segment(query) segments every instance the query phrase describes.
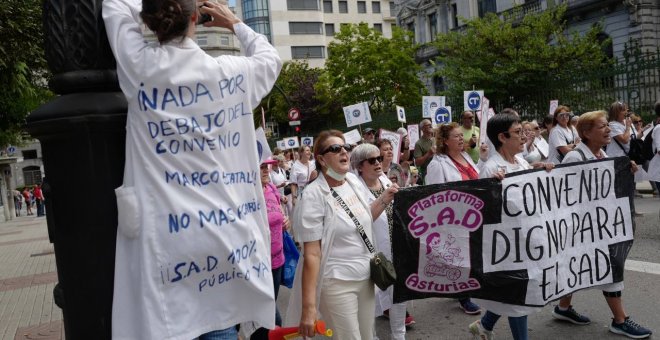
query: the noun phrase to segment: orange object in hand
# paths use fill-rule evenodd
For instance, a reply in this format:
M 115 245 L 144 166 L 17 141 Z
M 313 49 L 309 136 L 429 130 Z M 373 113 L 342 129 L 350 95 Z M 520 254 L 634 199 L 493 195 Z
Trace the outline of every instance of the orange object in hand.
M 294 339 L 302 336 L 298 332 L 299 327 L 291 327 L 281 328 L 281 327 L 269 331 L 269 340 L 285 340 Z M 327 337 L 332 337 L 333 333 L 331 329 L 327 329 L 324 320 L 317 320 L 315 323 L 315 335 L 321 335 Z

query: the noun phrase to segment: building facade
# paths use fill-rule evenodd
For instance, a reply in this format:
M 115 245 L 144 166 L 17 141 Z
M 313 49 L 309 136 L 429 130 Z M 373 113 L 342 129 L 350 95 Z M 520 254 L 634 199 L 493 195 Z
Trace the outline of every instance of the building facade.
M 342 24 L 355 24 L 363 22 L 381 33 L 386 37 L 392 37 L 392 27 L 396 25 L 395 10 L 396 6 L 394 1 L 370 0 L 366 1 L 344 0 L 236 0 L 236 11 L 243 21 L 256 31 L 265 35 L 277 50 L 283 61 L 306 59 L 311 67 L 323 67 L 328 54 L 327 47 L 333 40 L 334 34 L 339 31 Z
M 443 90 L 443 79 L 433 76 L 439 66 L 432 61 L 438 56 L 438 50 L 427 44 L 433 41 L 437 33 L 444 33 L 450 30 L 460 30 L 462 25 L 461 17 L 470 19 L 483 16 L 490 12 L 495 13 L 499 16 L 522 16 L 543 11 L 561 4 L 567 4 L 567 31 L 585 33 L 595 25 L 600 24 L 602 28 L 599 38 L 604 40 L 610 38 L 612 43 L 604 52 L 609 56 L 619 59 L 623 57 L 627 43 L 631 40 L 637 40 L 643 51 L 655 51 L 660 44 L 660 3 L 656 0 L 474 0 L 401 0 L 398 4 L 397 21 L 400 26 L 414 32 L 416 41 L 422 45 L 417 54 L 417 60 L 426 70 L 421 76 L 430 93 L 437 93 Z

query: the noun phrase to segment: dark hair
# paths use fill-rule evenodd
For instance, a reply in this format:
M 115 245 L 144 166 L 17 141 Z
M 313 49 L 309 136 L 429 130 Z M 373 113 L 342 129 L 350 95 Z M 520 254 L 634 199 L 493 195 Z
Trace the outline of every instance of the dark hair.
M 544 117 L 543 122 L 544 127 L 546 126 L 544 125 L 550 124 L 554 125 L 554 116 L 550 115 Z
M 191 17 L 195 10 L 195 2 L 190 0 L 144 0 L 142 3 L 142 10 L 139 15 L 148 28 L 155 33 L 160 43 L 166 43 L 178 37 L 183 39 L 189 26 Z
M 608 114 L 608 121 L 614 121 L 617 119 L 617 115 L 621 112 L 627 110 L 627 105 L 620 101 L 618 101 L 611 104 L 607 112 Z
M 497 151 L 502 145 L 498 138 L 498 134 L 507 132 L 512 125 L 516 123 L 520 123 L 520 119 L 517 115 L 509 114 L 504 114 L 500 113 L 493 116 L 487 123 L 487 135 L 493 144 L 493 145 Z
M 654 110 L 657 117 L 658 115 L 660 118 L 660 100 L 656 101 L 656 102 L 654 106 Z
M 511 108 L 505 108 L 498 114 L 512 114 L 517 116 L 519 115 L 518 112 Z
M 324 145 L 327 140 L 332 137 L 340 137 L 345 143 L 345 139 L 343 134 L 341 131 L 332 129 L 333 130 L 325 130 L 319 133 L 319 135 L 314 139 L 314 143 L 313 154 L 316 159 L 320 154 L 326 146 Z M 317 158 L 315 164 L 317 171 L 321 172 L 321 165 Z
M 460 126 L 457 122 L 452 122 L 448 124 L 443 124 L 439 126 L 436 130 L 435 136 L 436 154 L 447 154 L 447 147 L 445 143 L 450 137 L 449 135 L 451 131 L 460 127 Z

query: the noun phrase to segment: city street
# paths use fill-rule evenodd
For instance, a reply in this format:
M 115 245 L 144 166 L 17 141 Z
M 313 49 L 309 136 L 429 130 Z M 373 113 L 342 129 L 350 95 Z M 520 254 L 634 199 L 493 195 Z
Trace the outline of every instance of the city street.
M 0 223 L 0 340 L 27 339 L 63 339 L 62 312 L 54 303 L 52 292 L 57 279 L 53 246 L 49 243 L 45 219 L 32 216 L 21 216 L 9 222 Z M 626 288 L 623 295 L 627 312 L 639 323 L 660 333 L 660 292 L 656 286 L 660 273 L 660 222 L 659 218 L 660 198 L 647 196 L 635 199 L 637 210 L 645 214 L 636 218 L 637 226 L 636 238 L 626 268 Z M 553 320 L 550 314 L 552 305 L 529 317 L 530 339 L 624 339 L 607 331 L 611 316 L 601 292 L 597 290 L 588 290 L 576 294 L 573 302 L 576 309 L 593 320 L 589 326 L 577 326 Z M 407 339 L 469 339 L 467 325 L 479 317 L 464 314 L 453 299 L 428 299 L 409 302 L 409 310 L 418 322 L 409 328 Z M 376 320 L 377 330 L 380 339 L 389 339 L 389 325 L 387 320 L 381 317 Z M 495 331 L 497 339 L 510 339 L 508 324 L 503 318 L 497 325 Z M 278 304 L 284 314 L 290 292 L 282 286 Z

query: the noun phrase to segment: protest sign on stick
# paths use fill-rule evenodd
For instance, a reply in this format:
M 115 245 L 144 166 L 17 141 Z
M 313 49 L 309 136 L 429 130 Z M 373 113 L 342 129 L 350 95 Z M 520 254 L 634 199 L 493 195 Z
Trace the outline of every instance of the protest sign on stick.
M 393 256 L 397 277 L 394 287 L 394 302 L 433 297 L 473 297 L 518 305 L 539 306 L 581 289 L 623 281 L 625 260 L 633 242 L 634 219 L 631 213 L 633 176 L 626 157 L 559 165 L 550 172 L 541 169 L 517 172 L 507 175 L 504 180 L 484 179 L 415 187 L 398 191 L 394 199 Z
M 361 136 L 358 130 L 354 129 L 344 133 L 345 142 L 348 144 L 356 144 L 361 141 Z
M 343 110 L 347 126 L 350 127 L 366 123 L 373 121 L 372 120 L 367 102 L 362 102 L 349 106 L 343 107 Z
M 406 123 L 406 119 L 405 110 L 404 108 L 400 106 L 396 106 L 397 116 L 398 121 L 402 123 Z
M 415 124 L 410 124 L 412 125 L 407 125 L 407 128 L 409 140 L 409 148 L 410 150 L 414 150 L 415 145 L 419 139 L 419 125 Z
M 422 96 L 422 118 L 429 118 L 433 121 L 433 116 L 437 109 L 441 107 L 445 106 L 445 96 Z

